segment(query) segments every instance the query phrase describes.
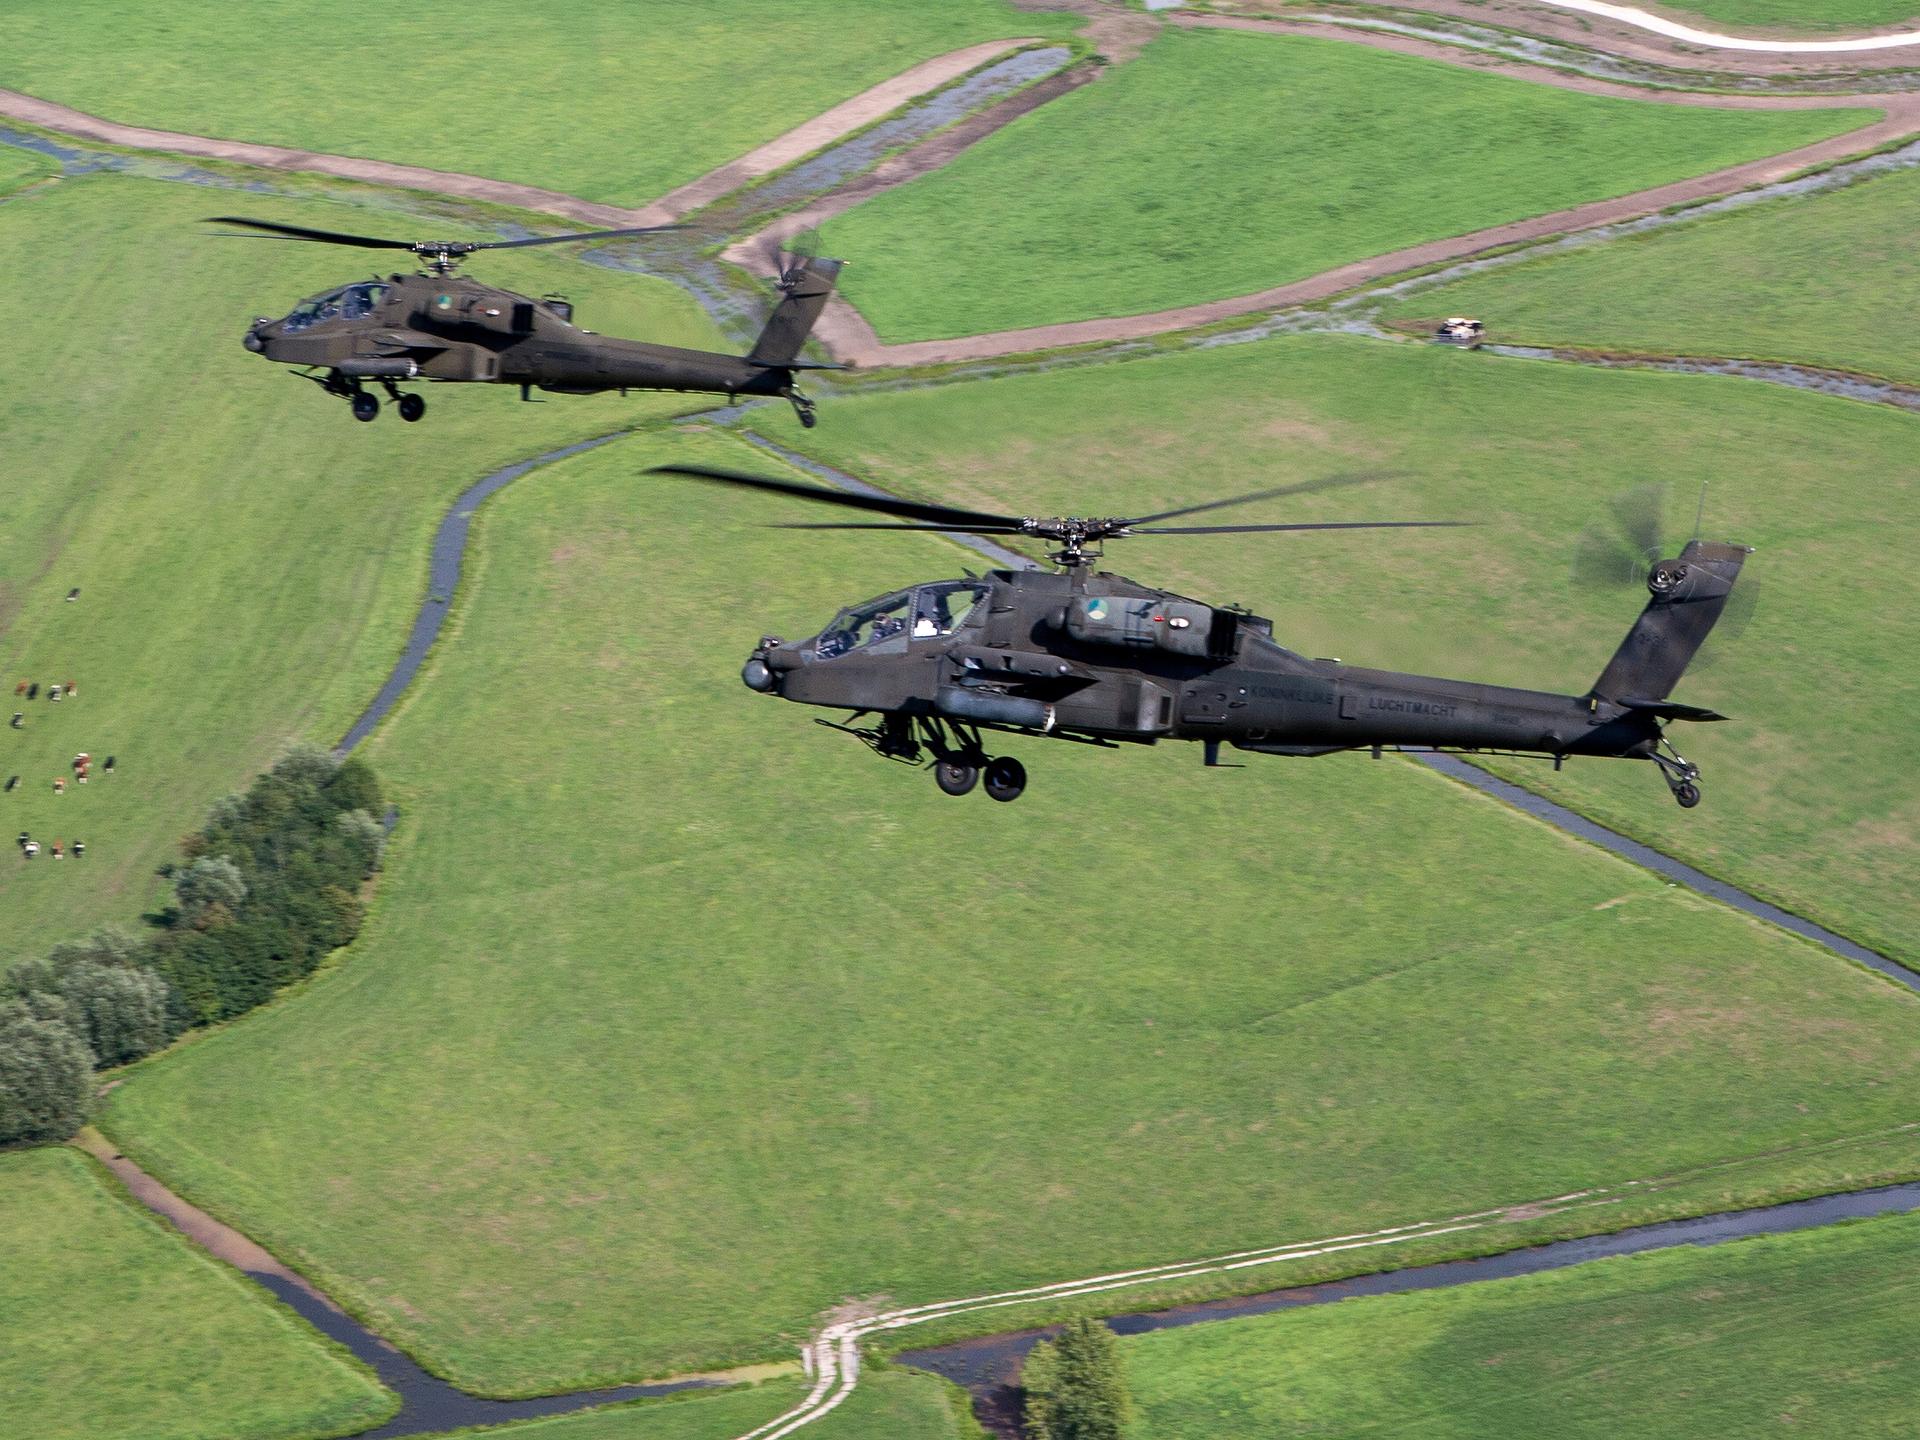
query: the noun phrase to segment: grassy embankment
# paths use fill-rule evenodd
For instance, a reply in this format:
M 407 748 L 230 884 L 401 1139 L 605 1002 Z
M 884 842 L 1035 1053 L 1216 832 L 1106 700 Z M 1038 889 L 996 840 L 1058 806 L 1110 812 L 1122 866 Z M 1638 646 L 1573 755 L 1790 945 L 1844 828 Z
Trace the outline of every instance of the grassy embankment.
M 758 528 L 767 505 L 636 475 L 669 452 L 740 458 L 719 440 L 647 435 L 566 463 L 485 511 L 458 639 L 372 753 L 406 812 L 368 929 L 340 967 L 300 994 L 139 1070 L 112 1097 L 105 1124 L 168 1180 L 275 1246 L 380 1329 L 472 1388 L 524 1391 L 778 1357 L 844 1300 L 926 1301 L 1286 1239 L 1364 1230 L 1779 1150 L 1806 1184 L 1840 1184 L 1855 1160 L 1816 1147 L 1911 1120 L 1915 999 L 1873 976 L 1703 902 L 1405 763 L 1275 763 L 1207 772 L 1187 746 L 1117 756 L 1015 740 L 1036 781 L 1018 805 L 954 799 L 737 682 L 738 660 L 765 629 L 797 634 L 908 577 L 957 573 L 968 557 L 931 538 L 792 535 Z
M 1 965 L 111 920 L 129 922 L 160 893 L 153 871 L 219 795 L 240 787 L 295 737 L 334 742 L 374 693 L 398 651 L 424 589 L 430 534 L 453 496 L 492 468 L 569 442 L 704 403 L 675 397 L 554 397 L 526 406 L 506 387 L 426 386 L 429 412 L 422 423 L 355 424 L 342 403 L 241 349 L 246 320 L 367 273 L 366 260 L 318 245 L 205 239 L 197 217 L 234 210 L 347 230 L 416 229 L 419 216 L 101 175 L 58 183 L 0 207 L 0 323 L 11 340 L 0 360 L 0 426 L 7 438 L 7 481 L 0 489 L 0 696 L 10 700 L 18 680 L 80 684 L 75 701 L 8 704 L 27 713 L 23 730 L 0 729 L 0 776 L 21 775 L 20 788 L 0 796 L 0 830 L 87 842 L 83 863 L 22 862 L 11 844 L 0 861 Z M 666 284 L 537 251 L 487 256 L 475 273 L 529 292 L 568 289 L 593 327 L 681 344 L 713 344 L 719 337 L 695 304 Z M 55 797 L 51 782 L 81 749 L 96 756 L 94 780 Z
M 0 1432 L 41 1440 L 190 1440 L 216 1434 L 227 1440 L 289 1440 L 354 1433 L 374 1426 L 396 1411 L 399 1403 L 363 1367 L 236 1273 L 213 1261 L 133 1203 L 101 1168 L 73 1149 L 45 1149 L 0 1155 L 0 1335 Z
M 1920 286 L 1920 261 L 1907 239 L 1920 217 L 1920 172 L 1904 170 L 1864 180 L 1836 192 L 1775 201 L 1480 273 L 1391 303 L 1385 317 L 1406 323 L 1455 313 L 1479 316 L 1500 341 L 1584 347 L 1622 353 L 1735 357 L 1799 362 L 1920 384 L 1920 334 L 1899 314 L 1900 300 Z
M 1331 41 L 1214 31 L 1169 33 L 1100 81 L 1021 118 L 931 174 L 873 199 L 821 227 L 832 253 L 858 257 L 843 286 L 885 341 L 909 341 L 1156 310 L 1260 291 L 1351 261 L 1685 178 L 1809 143 L 1870 122 L 1872 110 L 1766 111 L 1682 107 L 1587 95 Z
M 0 145 L 0 197 L 54 174 L 58 166 L 48 158 L 27 150 Z
M 727 162 L 923 60 L 985 40 L 1069 35 L 1080 23 L 1072 17 L 1021 12 L 1000 0 L 943 0 L 937 5 L 845 0 L 822 12 L 771 0 L 734 0 L 721 10 L 697 0 L 623 0 L 532 15 L 513 0 L 468 0 L 452 28 L 441 16 L 402 9 L 369 9 L 344 30 L 336 13 L 313 4 L 276 7 L 273 23 L 236 25 L 220 0 L 177 0 L 160 12 L 135 0 L 102 0 L 86 5 L 20 0 L 0 11 L 0 84 L 125 123 L 402 162 L 523 183 L 612 204 L 640 205 Z
M 1137 1440 L 1343 1440 L 1462 1440 L 1493 1435 L 1545 1435 L 1602 1440 L 1628 1432 L 1682 1440 L 1779 1434 L 1833 1440 L 1910 1435 L 1920 1404 L 1920 1371 L 1909 1342 L 1920 1296 L 1912 1255 L 1920 1239 L 1920 1216 L 1907 1215 L 1702 1249 L 1683 1248 L 1447 1291 L 1374 1298 L 1124 1339 L 1122 1353 L 1141 1413 Z
M 1666 524 L 1674 547 L 1692 532 L 1700 482 L 1709 481 L 1706 532 L 1758 546 L 1744 581 L 1762 586 L 1759 611 L 1736 641 L 1712 640 L 1677 696 L 1733 715 L 1733 724 L 1675 726 L 1676 743 L 1705 769 L 1703 808 L 1680 812 L 1650 766 L 1600 761 L 1510 767 L 1526 784 L 1893 955 L 1920 960 L 1920 897 L 1908 879 L 1920 861 L 1920 801 L 1906 744 L 1920 692 L 1920 582 L 1907 558 L 1920 543 L 1920 469 L 1912 458 L 1920 421 L 1894 411 L 1726 379 L 1602 371 L 1342 338 L 1283 339 L 1113 365 L 840 401 L 805 439 L 779 415 L 755 417 L 772 435 L 905 491 L 1033 513 L 1144 513 L 1187 498 L 1234 494 L 1300 476 L 1381 468 L 1403 473 L 1370 486 L 1248 509 L 1240 519 L 1457 518 L 1481 522 L 1467 533 L 1133 540 L 1113 554 L 1115 568 L 1209 598 L 1250 603 L 1295 650 L 1393 668 L 1577 693 L 1591 684 L 1646 597 L 1635 584 L 1597 591 L 1571 583 L 1572 560 L 1583 528 L 1608 521 L 1610 498 L 1653 479 L 1671 481 Z M 1312 766 L 1361 766 L 1360 756 L 1266 762 L 1291 786 Z M 1115 756 L 1106 781 L 1146 789 Z

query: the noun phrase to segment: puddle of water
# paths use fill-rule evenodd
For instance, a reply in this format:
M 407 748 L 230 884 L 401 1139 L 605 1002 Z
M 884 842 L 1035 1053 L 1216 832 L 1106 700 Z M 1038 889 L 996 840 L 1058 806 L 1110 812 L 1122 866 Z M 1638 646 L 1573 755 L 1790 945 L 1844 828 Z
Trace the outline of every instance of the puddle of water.
M 1438 1289 L 1544 1272 L 1595 1260 L 1688 1245 L 1707 1246 L 1759 1235 L 1779 1234 L 1857 1219 L 1920 1210 L 1920 1182 L 1642 1226 L 1609 1234 L 1549 1243 L 1476 1259 L 1409 1267 L 1360 1277 L 1109 1318 L 1106 1323 L 1118 1334 L 1129 1335 L 1371 1296 Z M 1058 1333 L 1058 1326 L 1021 1331 L 895 1354 L 895 1361 L 939 1374 L 968 1390 L 974 1400 L 976 1417 L 998 1436 L 1018 1436 L 1020 1364 L 1033 1345 Z
M 1493 343 L 1480 347 L 1488 352 L 1513 358 L 1555 360 L 1603 368 L 1652 370 L 1676 373 L 1723 375 L 1752 379 L 1852 400 L 1891 405 L 1920 414 L 1920 391 L 1896 384 L 1791 364 L 1714 358 L 1608 356 L 1567 349 Z
M 1066 47 L 1045 47 L 1017 53 L 980 70 L 948 88 L 907 106 L 901 113 L 827 149 L 733 199 L 725 199 L 702 214 L 702 221 L 715 233 L 747 233 L 760 218 L 837 189 L 890 154 L 929 135 L 1061 68 L 1072 58 Z

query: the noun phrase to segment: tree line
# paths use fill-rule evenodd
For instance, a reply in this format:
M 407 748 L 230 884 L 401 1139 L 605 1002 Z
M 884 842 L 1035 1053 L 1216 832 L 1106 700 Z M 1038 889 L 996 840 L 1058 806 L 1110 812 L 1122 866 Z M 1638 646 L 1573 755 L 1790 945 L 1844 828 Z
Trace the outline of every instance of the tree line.
M 263 1003 L 287 984 L 312 972 L 329 952 L 355 938 L 363 918 L 362 890 L 379 866 L 384 837 L 380 785 L 366 763 L 305 745 L 288 754 L 244 793 L 217 801 L 203 826 L 183 842 L 183 858 L 159 871 L 172 883 L 171 901 L 137 934 L 113 927 L 56 947 L 43 959 L 25 961 L 0 978 L 0 1144 L 65 1140 L 85 1122 L 94 1090 L 94 1070 L 131 1062 L 162 1048 L 188 1029 L 233 1018 Z

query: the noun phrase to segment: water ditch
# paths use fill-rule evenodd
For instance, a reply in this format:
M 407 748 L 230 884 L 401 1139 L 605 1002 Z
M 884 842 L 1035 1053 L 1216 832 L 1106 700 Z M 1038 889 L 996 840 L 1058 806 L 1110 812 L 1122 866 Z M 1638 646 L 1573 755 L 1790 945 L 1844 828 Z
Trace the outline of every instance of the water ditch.
M 1107 1318 L 1108 1327 L 1124 1336 L 1360 1298 L 1449 1288 L 1545 1272 L 1611 1257 L 1638 1254 L 1685 1245 L 1709 1246 L 1757 1236 L 1782 1234 L 1848 1221 L 1920 1210 L 1920 1183 L 1910 1183 L 1635 1227 L 1610 1234 L 1559 1241 L 1479 1258 L 1400 1268 L 1351 1278 Z M 895 1353 L 894 1361 L 943 1376 L 970 1392 L 978 1420 L 995 1435 L 1018 1440 L 1021 1409 L 1018 1380 L 1021 1363 L 1035 1344 L 1058 1333 L 1058 1327 L 1043 1327 Z
M 1708 1244 L 1920 1207 L 1920 1185 L 1907 1185 L 1646 1227 L 1493 1256 L 1118 1318 L 1108 1323 L 1125 1334 L 1372 1294 L 1464 1284 L 1681 1244 Z M 243 1272 L 371 1366 L 404 1403 L 399 1416 L 364 1435 L 370 1440 L 550 1415 L 724 1382 L 700 1378 L 511 1401 L 481 1400 L 431 1375 L 296 1278 L 265 1270 Z M 1880 171 L 1920 164 L 1920 141 L 1895 151 L 1681 211 L 1606 227 L 1506 256 L 1485 258 L 1355 296 L 1320 310 L 1281 312 L 1242 328 L 1193 338 L 1195 346 L 1241 343 L 1274 334 L 1330 331 L 1385 336 L 1372 318 L 1383 301 L 1475 271 L 1775 198 L 1838 186 Z M 743 220 L 803 201 L 808 186 L 836 186 L 893 151 L 1026 84 L 1061 62 L 1050 49 L 1012 56 L 868 131 L 715 209 Z M 461 493 L 435 531 L 427 591 L 400 657 L 381 689 L 336 748 L 343 754 L 360 744 L 406 694 L 440 633 L 461 572 L 473 512 L 486 499 L 533 470 L 619 439 L 624 430 L 568 445 L 493 472 Z M 1429 756 L 1424 763 L 1701 893 L 1821 944 L 1912 988 L 1920 988 L 1920 976 L 1869 950 L 1452 757 Z M 693 293 L 722 327 L 742 337 L 751 333 L 753 305 L 728 269 L 685 242 L 645 253 L 626 248 L 590 252 L 588 261 L 673 279 Z M 1038 1329 L 902 1355 L 902 1359 L 967 1384 L 984 1416 L 1005 1413 L 1019 1359 L 1045 1332 Z M 1488 347 L 1519 356 L 1728 373 L 1915 409 L 1910 391 L 1832 372 L 1738 361 L 1609 358 L 1526 347 Z M 59 159 L 66 175 L 110 170 L 266 194 L 279 188 L 175 162 L 68 147 L 42 136 L 0 127 L 0 141 Z M 749 433 L 747 439 L 832 484 L 872 493 L 873 487 Z M 967 537 L 995 565 L 1030 563 L 981 537 Z M 1158 349 L 1130 344 L 1062 362 L 1087 363 Z

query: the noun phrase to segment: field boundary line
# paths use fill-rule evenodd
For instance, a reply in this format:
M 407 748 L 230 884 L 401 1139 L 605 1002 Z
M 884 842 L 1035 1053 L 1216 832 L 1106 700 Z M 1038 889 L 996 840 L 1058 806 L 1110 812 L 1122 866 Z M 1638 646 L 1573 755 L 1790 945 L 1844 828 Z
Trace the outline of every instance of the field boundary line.
M 124 124 L 11 89 L 0 88 L 0 115 L 54 132 L 142 151 L 160 151 L 273 169 L 324 174 L 338 178 L 511 206 L 610 228 L 667 224 L 756 179 L 864 128 L 915 97 L 943 87 L 998 56 L 1038 42 L 1031 38 L 1012 38 L 980 43 L 933 57 L 838 104 L 739 157 L 639 207 L 616 206 L 526 184 L 388 161 Z
M 829 299 L 814 334 L 838 360 L 860 367 L 937 365 L 1128 341 L 1193 329 L 1250 314 L 1326 300 L 1358 286 L 1503 248 L 1571 234 L 1762 186 L 1920 134 L 1920 93 L 1892 92 L 1778 96 L 1650 90 L 1531 64 L 1512 63 L 1494 72 L 1557 89 L 1652 103 L 1723 109 L 1773 110 L 1874 108 L 1885 112 L 1876 122 L 1791 150 L 1655 187 L 1363 258 L 1262 291 L 1134 315 L 1099 317 L 926 341 L 886 343 L 853 304 L 837 293 Z M 1196 14 L 1173 17 L 1178 27 L 1328 39 L 1403 54 L 1488 74 L 1484 55 L 1460 47 L 1403 35 L 1320 22 Z M 867 178 L 825 196 L 726 248 L 723 259 L 752 268 L 777 254 L 793 237 L 893 187 Z
M 1376 1230 L 1236 1251 L 1209 1257 L 898 1309 L 829 1324 L 802 1348 L 803 1362 L 816 1379 L 812 1391 L 790 1410 L 740 1435 L 734 1440 L 781 1440 L 830 1413 L 855 1392 L 861 1372 L 860 1344 L 867 1336 L 942 1319 L 1043 1301 L 1054 1301 L 1160 1283 L 1193 1279 L 1267 1265 L 1481 1229 L 1521 1212 L 1532 1218 L 1566 1208 L 1603 1203 L 1617 1186 L 1575 1192 L 1542 1200 Z
M 1826 40 L 1767 39 L 1702 30 L 1638 8 L 1613 4 L 1603 0 L 1532 0 L 1536 3 L 1604 18 L 1682 42 L 1714 48 L 1774 54 L 1835 54 L 1868 52 L 1920 45 L 1920 31 L 1911 30 Z

